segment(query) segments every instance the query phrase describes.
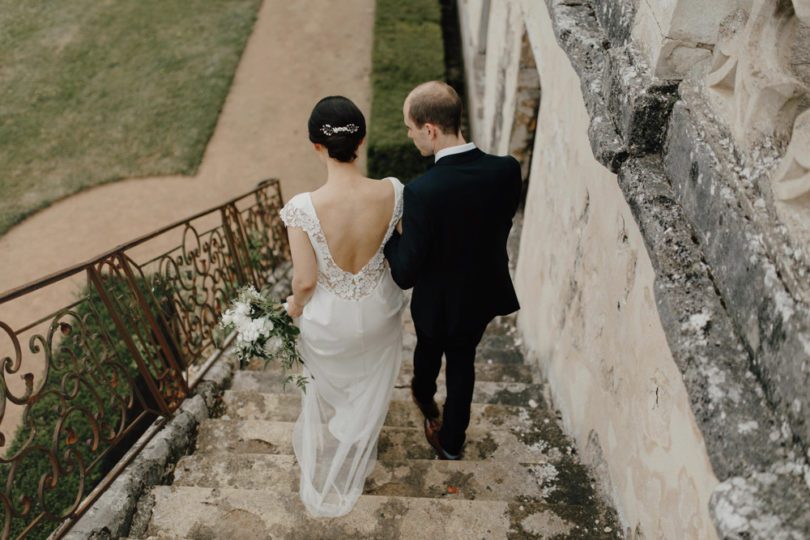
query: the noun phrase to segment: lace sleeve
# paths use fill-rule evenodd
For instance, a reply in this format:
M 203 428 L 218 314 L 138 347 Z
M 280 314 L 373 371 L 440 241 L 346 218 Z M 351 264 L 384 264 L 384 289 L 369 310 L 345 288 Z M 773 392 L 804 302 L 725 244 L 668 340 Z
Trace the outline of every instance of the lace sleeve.
M 295 196 L 280 210 L 280 216 L 286 227 L 299 227 L 308 233 L 314 231 L 314 222 L 311 217 L 301 205 L 302 200 L 299 196 Z

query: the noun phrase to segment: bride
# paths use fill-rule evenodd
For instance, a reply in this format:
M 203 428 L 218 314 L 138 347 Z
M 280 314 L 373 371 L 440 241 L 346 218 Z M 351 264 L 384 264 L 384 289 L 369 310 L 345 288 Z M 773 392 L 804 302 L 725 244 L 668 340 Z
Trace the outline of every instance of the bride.
M 297 194 L 283 208 L 280 215 L 287 226 L 293 264 L 292 295 L 287 298 L 288 313 L 298 321 L 305 376 L 310 379 L 302 396 L 302 411 L 293 430 L 294 451 L 301 470 L 300 497 L 314 517 L 335 517 L 349 513 L 362 492 L 365 480 L 376 463 L 377 443 L 401 363 L 402 339 L 401 314 L 405 303 L 403 293 L 393 281 L 383 257 L 383 249 L 402 213 L 402 184 L 396 179 L 375 180 L 364 177 L 356 167 L 357 151 L 366 134 L 365 117 L 349 99 L 335 96 L 322 99 L 314 108 L 308 122 L 309 139 L 327 170 L 326 184 L 313 192 Z

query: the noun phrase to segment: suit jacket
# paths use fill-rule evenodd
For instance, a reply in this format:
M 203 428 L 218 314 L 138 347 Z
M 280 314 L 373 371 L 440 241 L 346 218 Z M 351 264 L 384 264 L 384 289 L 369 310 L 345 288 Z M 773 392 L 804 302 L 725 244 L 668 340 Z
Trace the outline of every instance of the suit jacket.
M 395 282 L 404 289 L 413 287 L 411 307 L 414 324 L 427 335 L 439 337 L 462 336 L 480 331 L 494 316 L 515 312 L 519 306 L 509 272 L 506 242 L 520 200 L 522 184 L 520 166 L 514 158 L 489 155 L 476 148 L 466 152 L 442 157 L 425 173 L 404 187 L 403 234 L 394 233 L 384 249 Z

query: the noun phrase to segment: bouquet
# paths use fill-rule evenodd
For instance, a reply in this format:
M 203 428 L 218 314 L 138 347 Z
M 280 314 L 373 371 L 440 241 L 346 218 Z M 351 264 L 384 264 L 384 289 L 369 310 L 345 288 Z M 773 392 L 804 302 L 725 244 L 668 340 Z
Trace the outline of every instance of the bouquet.
M 224 313 L 219 325 L 227 331 L 234 328 L 237 332 L 236 343 L 237 357 L 243 361 L 253 358 L 263 358 L 265 369 L 271 360 L 278 359 L 282 367 L 285 384 L 294 380 L 296 385 L 304 391 L 307 378 L 300 375 L 294 377 L 286 374 L 297 364 L 302 365 L 303 361 L 296 347 L 296 342 L 299 331 L 288 314 L 283 304 L 264 297 L 252 286 L 246 286 L 239 290 L 235 301 Z

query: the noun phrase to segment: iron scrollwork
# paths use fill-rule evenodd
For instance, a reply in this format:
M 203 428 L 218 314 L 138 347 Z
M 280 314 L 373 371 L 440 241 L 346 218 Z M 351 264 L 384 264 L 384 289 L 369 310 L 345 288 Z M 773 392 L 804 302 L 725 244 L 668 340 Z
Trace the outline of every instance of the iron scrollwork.
M 222 345 L 222 331 L 218 327 L 220 314 L 242 285 L 266 286 L 279 263 L 290 257 L 280 214 L 281 198 L 278 180 L 270 180 L 243 197 L 163 229 L 87 263 L 70 275 L 87 276 L 79 299 L 18 331 L 0 320 L 0 474 L 7 480 L 0 494 L 4 512 L 2 538 L 47 537 L 59 524 L 77 517 L 92 502 L 86 498 L 150 422 L 160 415 L 171 415 L 190 392 L 189 368 L 201 363 L 207 353 Z M 180 235 L 178 247 L 141 263 L 133 254 L 151 242 L 163 246 L 168 235 Z M 37 291 L 54 282 L 44 280 L 0 297 L 0 304 Z M 219 214 L 220 224 L 201 232 L 201 225 Z

